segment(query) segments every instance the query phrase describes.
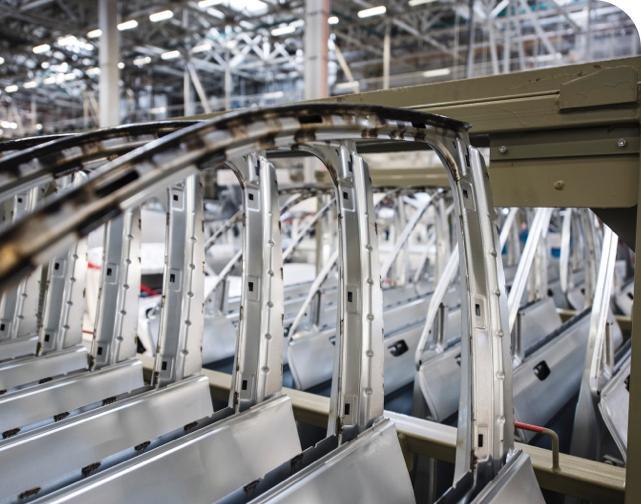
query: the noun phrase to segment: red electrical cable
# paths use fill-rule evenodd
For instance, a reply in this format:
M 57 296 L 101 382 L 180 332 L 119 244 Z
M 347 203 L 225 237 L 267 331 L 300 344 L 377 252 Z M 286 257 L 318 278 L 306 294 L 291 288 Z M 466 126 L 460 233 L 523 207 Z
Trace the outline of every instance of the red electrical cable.
M 150 296 L 155 296 L 160 294 L 160 293 L 156 291 L 156 290 L 142 283 L 141 282 L 140 289 L 141 292 Z M 101 269 L 101 265 L 94 263 L 95 262 L 88 261 L 87 265 L 89 269 L 99 270 Z
M 515 421 L 514 424 L 517 429 L 521 429 L 539 433 L 543 433 L 546 431 L 543 427 L 523 422 Z

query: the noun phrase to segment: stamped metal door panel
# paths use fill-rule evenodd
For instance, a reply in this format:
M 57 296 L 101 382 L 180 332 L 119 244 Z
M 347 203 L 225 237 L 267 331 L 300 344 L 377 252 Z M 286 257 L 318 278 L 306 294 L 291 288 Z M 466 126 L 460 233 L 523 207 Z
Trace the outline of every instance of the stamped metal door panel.
M 41 502 L 109 504 L 116 502 L 163 503 L 188 502 L 192 504 L 209 504 L 260 477 L 273 468 L 297 455 L 301 450 L 290 398 L 283 396 L 277 396 L 240 413 L 200 429 L 67 487 L 35 502 Z
M 340 503 L 350 504 L 360 502 L 388 504 L 414 503 L 415 499 L 411 491 L 411 484 L 394 425 L 388 418 L 376 424 L 354 440 L 342 445 L 336 450 L 325 456 L 252 501 L 253 504 L 264 503 L 302 503 L 311 504 Z
M 598 406 L 605 424 L 620 451 L 624 461 L 626 460 L 627 446 L 628 422 L 629 401 L 630 357 L 628 356 L 613 379 L 603 388 Z
M 459 406 L 459 394 L 461 375 L 460 357 L 461 351 L 460 345 L 456 345 L 445 351 L 425 360 L 418 371 L 417 378 L 432 420 L 441 422 L 455 414 Z
M 546 298 L 539 301 L 536 301 L 520 309 L 517 320 L 517 329 L 520 334 L 521 350 L 525 353 L 561 326 L 562 322 L 554 304 L 553 298 Z
M 8 390 L 22 385 L 33 384 L 41 380 L 65 374 L 74 371 L 84 370 L 88 368 L 87 349 L 82 345 L 36 357 L 27 357 L 5 362 L 0 367 L 0 390 Z
M 506 464 L 500 471 L 493 481 L 488 484 L 472 501 L 473 504 L 511 504 L 519 502 L 533 504 L 539 503 L 544 504 L 543 498 L 535 476 L 530 458 L 525 453 L 518 451 L 510 457 Z
M 11 430 L 20 429 L 36 423 L 49 423 L 54 421 L 54 416 L 69 413 L 92 406 L 97 407 L 105 400 L 131 392 L 144 386 L 142 363 L 137 359 L 124 362 L 88 373 L 75 374 L 46 382 L 39 385 L 0 396 L 0 432 L 4 433 Z
M 514 370 L 513 381 L 514 412 L 515 418 L 521 421 L 537 425 L 546 425 L 550 420 L 579 390 L 585 356 L 590 319 L 585 317 L 570 326 L 562 333 L 532 354 L 518 367 Z M 519 434 L 522 439 L 531 440 L 532 433 L 525 431 Z
M 202 376 L 184 380 L 161 389 L 155 389 L 77 416 L 41 428 L 19 437 L 0 442 L 0 464 L 4 468 L 0 475 L 0 502 L 10 502 L 24 492 L 39 488 L 41 492 L 56 486 L 78 480 L 87 468 L 104 463 L 105 459 L 115 455 L 121 458 L 128 458 L 137 453 L 135 447 L 154 441 L 161 436 L 177 430 L 194 421 L 210 416 L 213 412 L 207 377 Z

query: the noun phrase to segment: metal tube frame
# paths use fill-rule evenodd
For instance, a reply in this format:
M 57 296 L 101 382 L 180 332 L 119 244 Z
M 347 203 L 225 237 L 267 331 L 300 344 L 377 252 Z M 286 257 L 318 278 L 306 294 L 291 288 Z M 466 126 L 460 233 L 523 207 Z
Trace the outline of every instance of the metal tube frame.
M 463 124 L 440 117 L 393 109 L 323 104 L 294 106 L 228 115 L 181 130 L 106 165 L 103 172 L 76 189 L 42 206 L 23 220 L 0 233 L 0 284 L 4 290 L 45 260 L 71 235 L 82 236 L 123 211 L 141 203 L 152 190 L 177 182 L 196 172 L 205 158 L 221 162 L 270 147 L 324 141 L 328 136 L 344 140 L 377 139 L 412 140 L 427 144 L 437 150 L 447 170 L 460 223 L 461 270 L 468 282 L 464 305 L 468 313 L 464 336 L 464 369 L 468 370 L 461 399 L 457 477 L 470 470 L 478 475 L 478 484 L 497 473 L 513 443 L 510 386 L 509 346 L 504 336 L 507 330 L 506 295 L 498 280 L 502 268 L 497 250 L 498 238 L 493 224 L 487 172 L 478 151 L 471 147 Z M 374 372 L 369 354 L 361 363 L 371 369 L 361 369 L 359 376 L 368 380 L 375 375 L 381 390 L 358 390 L 381 399 L 363 401 L 358 414 L 361 420 L 379 413 L 378 404 L 382 404 L 382 354 Z M 363 214 L 365 208 L 371 208 L 361 190 L 354 190 L 351 179 L 346 179 L 345 194 L 339 195 L 346 213 L 357 198 L 361 213 L 354 216 L 354 223 L 369 237 L 373 226 Z M 368 184 L 362 162 L 351 154 L 357 184 Z M 372 277 L 367 278 L 368 301 L 377 298 Z M 356 259 L 370 261 L 374 251 L 359 250 Z M 349 282 L 343 291 L 343 303 L 354 302 L 354 290 L 350 302 L 347 295 L 352 287 Z M 341 157 L 346 160 L 347 152 L 343 147 Z M 355 413 L 350 409 L 346 416 L 346 420 Z M 264 162 L 259 172 L 266 172 Z M 252 275 L 247 267 L 245 275 Z

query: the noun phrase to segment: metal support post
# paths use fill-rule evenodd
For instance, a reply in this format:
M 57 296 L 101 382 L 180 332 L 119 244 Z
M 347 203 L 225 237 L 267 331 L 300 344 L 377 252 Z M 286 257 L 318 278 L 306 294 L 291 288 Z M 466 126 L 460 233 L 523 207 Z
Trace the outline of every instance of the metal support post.
M 203 187 L 200 175 L 193 175 L 168 190 L 168 227 L 166 241 L 166 258 L 163 281 L 163 300 L 154 381 L 156 385 L 164 385 L 199 372 L 202 366 L 203 304 L 204 290 Z
M 104 248 L 101 275 L 101 283 L 92 349 L 93 367 L 98 368 L 136 356 L 136 338 L 138 322 L 138 310 L 141 275 L 140 254 L 140 209 L 134 209 L 108 222 L 105 229 Z
M 100 68 L 99 91 L 100 126 L 105 127 L 118 125 L 120 121 L 119 84 L 119 74 L 118 63 L 120 58 L 119 35 L 117 28 L 118 17 L 117 6 L 117 0 L 99 0 L 99 27 L 101 32 L 99 52 Z
M 282 255 L 277 183 L 274 166 L 262 155 L 251 154 L 244 160 L 233 163 L 234 170 L 241 174 L 245 187 L 244 194 L 245 224 L 243 245 L 242 288 L 240 323 L 237 341 L 230 401 L 230 406 L 240 410 L 262 401 L 282 389 L 282 360 L 284 299 L 283 284 Z

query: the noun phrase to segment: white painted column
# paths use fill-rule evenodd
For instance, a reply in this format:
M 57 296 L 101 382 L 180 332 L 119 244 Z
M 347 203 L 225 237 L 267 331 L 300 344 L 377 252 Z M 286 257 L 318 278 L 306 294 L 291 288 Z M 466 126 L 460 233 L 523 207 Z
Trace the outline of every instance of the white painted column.
M 117 126 L 120 122 L 119 83 L 119 73 L 118 64 L 120 57 L 119 34 L 117 27 L 118 18 L 117 5 L 117 0 L 99 0 L 99 27 L 102 32 L 100 39 L 99 50 L 100 71 L 99 94 L 100 127 Z

